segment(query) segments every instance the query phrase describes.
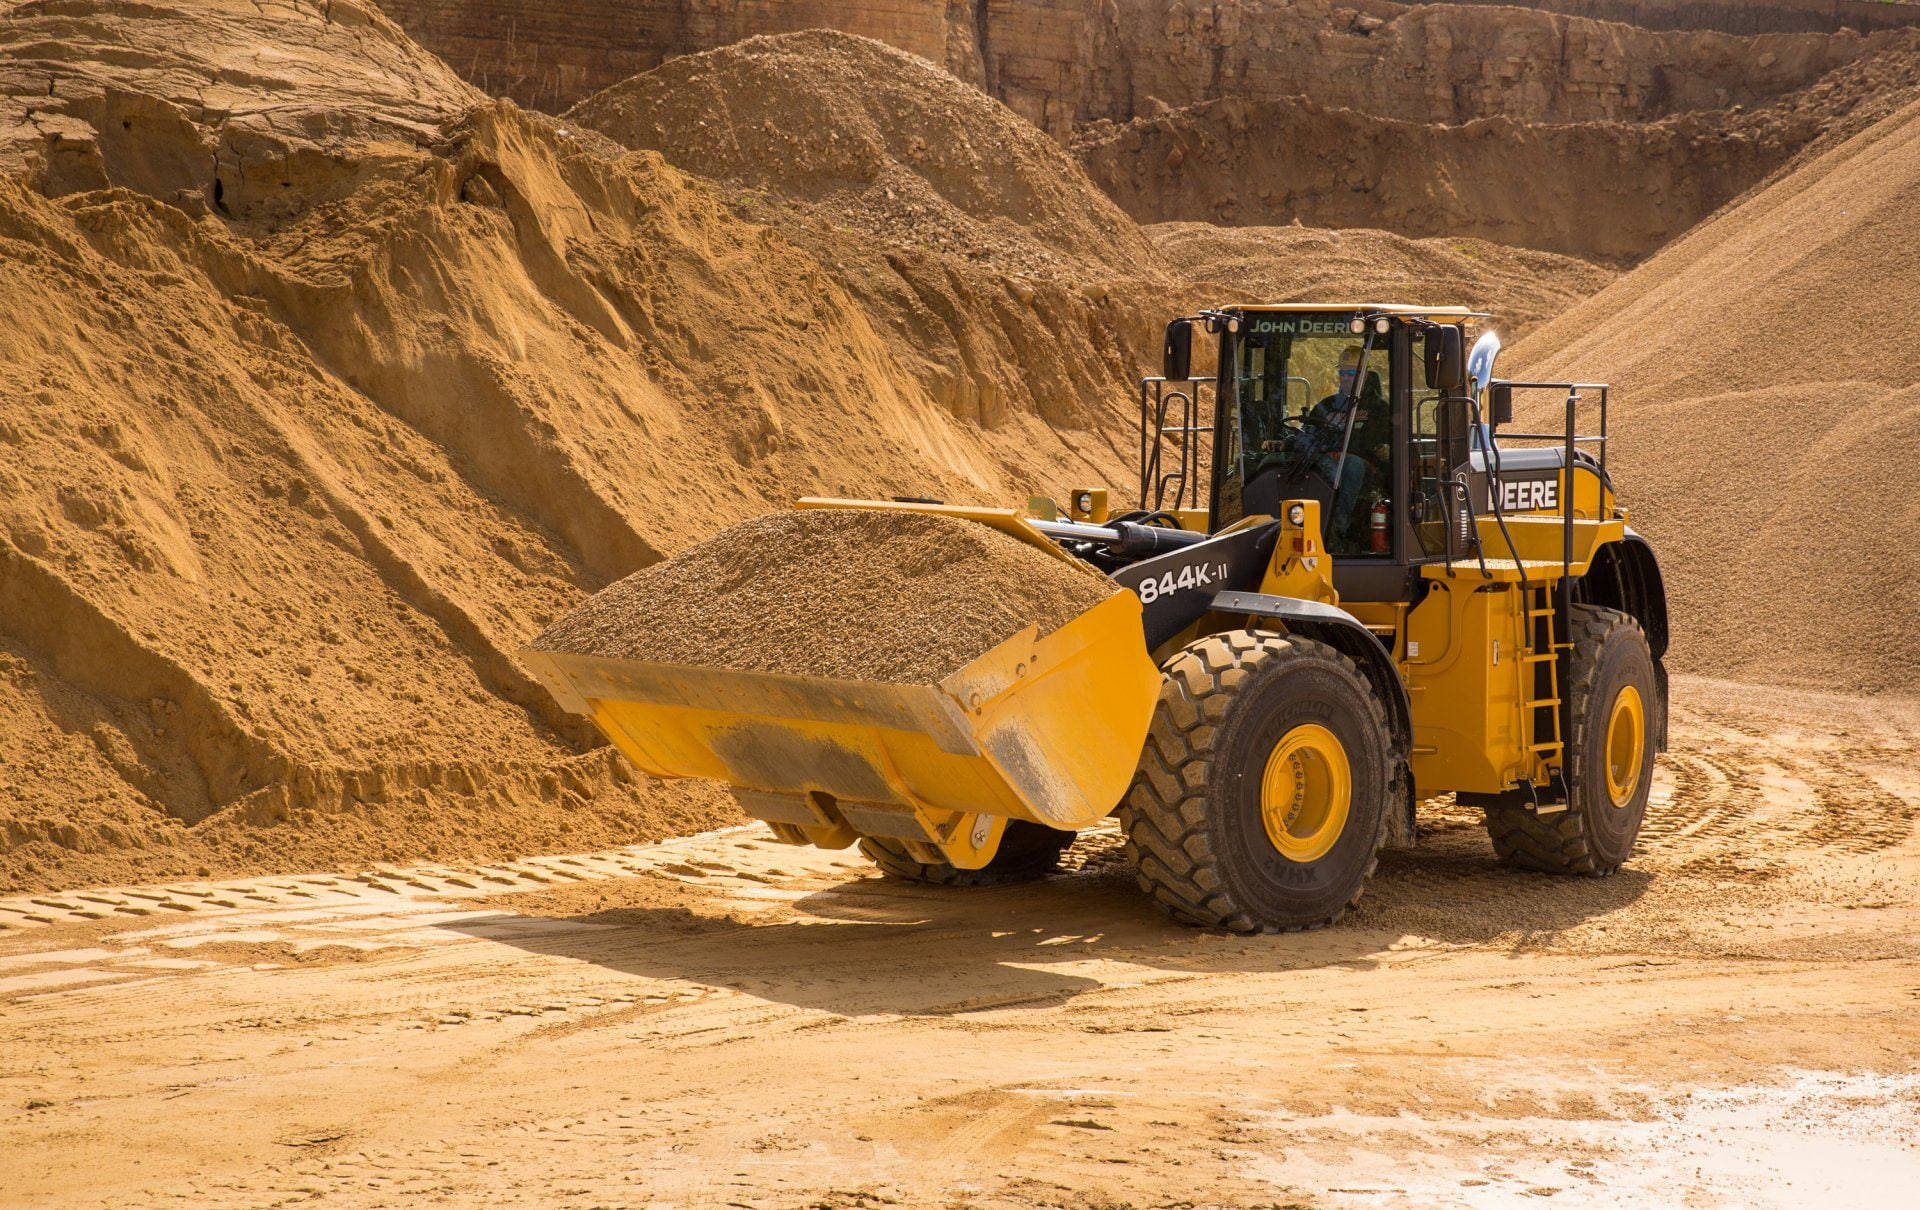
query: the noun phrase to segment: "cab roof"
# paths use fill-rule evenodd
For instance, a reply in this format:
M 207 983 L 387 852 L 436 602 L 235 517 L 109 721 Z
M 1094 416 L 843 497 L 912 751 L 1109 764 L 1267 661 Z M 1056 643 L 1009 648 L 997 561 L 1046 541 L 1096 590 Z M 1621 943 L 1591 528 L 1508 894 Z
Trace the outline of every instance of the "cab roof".
M 1354 302 L 1287 302 L 1289 303 L 1247 304 L 1224 308 L 1231 311 L 1248 312 L 1374 312 L 1406 318 L 1424 319 L 1439 322 L 1463 322 L 1469 319 L 1490 318 L 1489 313 L 1474 311 L 1466 307 L 1452 306 L 1442 307 L 1384 303 Z

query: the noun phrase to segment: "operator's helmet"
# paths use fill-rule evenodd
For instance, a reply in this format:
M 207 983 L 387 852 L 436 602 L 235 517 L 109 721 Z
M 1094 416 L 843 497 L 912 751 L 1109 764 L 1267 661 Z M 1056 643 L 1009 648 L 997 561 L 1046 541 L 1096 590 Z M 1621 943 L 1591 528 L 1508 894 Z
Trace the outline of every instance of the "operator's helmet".
M 1362 358 L 1362 347 L 1358 345 L 1350 345 L 1341 352 L 1338 368 L 1338 386 L 1344 393 L 1352 386 L 1358 374 Z

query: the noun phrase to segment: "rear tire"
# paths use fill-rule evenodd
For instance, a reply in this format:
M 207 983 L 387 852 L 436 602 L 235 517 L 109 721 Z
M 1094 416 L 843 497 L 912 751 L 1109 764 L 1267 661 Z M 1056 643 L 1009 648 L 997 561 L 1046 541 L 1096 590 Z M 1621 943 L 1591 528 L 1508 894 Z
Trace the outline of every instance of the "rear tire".
M 1140 886 L 1177 922 L 1250 934 L 1329 926 L 1358 899 L 1372 872 L 1393 787 L 1393 759 L 1387 711 L 1352 660 L 1324 644 L 1303 637 L 1242 630 L 1212 635 L 1190 644 L 1166 662 L 1159 704 L 1134 782 L 1118 813 Z
M 1485 825 L 1499 858 L 1508 865 L 1549 873 L 1598 876 L 1612 875 L 1632 854 L 1648 801 L 1664 702 L 1659 692 L 1650 649 L 1638 622 L 1625 613 L 1595 606 L 1573 605 L 1569 715 L 1571 723 L 1565 768 L 1569 797 L 1566 809 L 1542 816 L 1510 795 L 1489 801 Z
M 896 841 L 864 836 L 859 842 L 859 849 L 889 878 L 916 884 L 961 887 L 995 886 L 1038 880 L 1056 871 L 1062 855 L 1078 834 L 1016 819 L 1007 822 L 998 850 L 986 866 L 979 869 L 962 869 L 947 863 L 928 863 L 917 861 Z

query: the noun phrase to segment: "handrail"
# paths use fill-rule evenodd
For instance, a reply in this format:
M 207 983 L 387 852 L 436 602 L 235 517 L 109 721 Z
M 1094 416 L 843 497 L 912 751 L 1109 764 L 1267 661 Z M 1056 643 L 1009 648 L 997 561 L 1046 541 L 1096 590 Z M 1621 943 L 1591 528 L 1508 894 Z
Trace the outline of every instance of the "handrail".
M 1574 482 L 1576 456 L 1577 408 L 1581 397 L 1577 389 L 1570 389 L 1565 404 L 1566 421 L 1565 428 L 1566 445 L 1562 471 L 1564 482 L 1562 501 L 1564 517 L 1563 536 L 1563 568 L 1562 585 L 1570 582 L 1575 517 L 1574 498 L 1576 494 Z M 1601 446 L 1604 451 L 1604 439 Z
M 1194 433 L 1212 433 L 1212 426 L 1199 424 L 1201 390 L 1215 382 L 1212 378 L 1191 377 L 1172 381 L 1163 377 L 1143 377 L 1139 384 L 1139 506 L 1157 512 L 1165 508 L 1169 489 L 1173 492 L 1172 508 L 1199 507 L 1198 451 Z M 1175 468 L 1163 471 L 1169 438 L 1173 441 L 1172 459 Z
M 1509 390 L 1565 390 L 1565 427 L 1561 433 L 1491 433 L 1492 444 L 1497 445 L 1500 438 L 1565 442 L 1562 472 L 1564 478 L 1561 505 L 1563 529 L 1563 570 L 1559 596 L 1562 615 L 1570 615 L 1573 537 L 1576 520 L 1574 475 L 1577 468 L 1577 446 L 1598 445 L 1598 467 L 1603 493 L 1607 477 L 1609 385 L 1601 383 L 1536 382 L 1505 382 L 1498 384 Z M 1587 392 L 1598 392 L 1599 430 L 1598 434 L 1580 434 L 1577 429 L 1578 408 Z
M 1599 383 L 1535 382 L 1498 380 L 1495 385 L 1505 386 L 1514 389 L 1569 389 L 1577 391 L 1609 390 L 1609 384 Z
M 1460 527 L 1470 546 L 1470 552 L 1476 557 L 1483 578 L 1490 577 L 1483 545 L 1478 536 L 1478 516 L 1473 504 L 1471 491 L 1467 483 L 1454 479 L 1440 479 L 1435 481 L 1442 497 L 1445 520 L 1442 527 L 1444 542 L 1443 550 L 1447 575 L 1452 579 L 1455 575 L 1455 529 L 1456 515 L 1453 503 L 1455 491 L 1459 493 L 1460 511 L 1458 515 L 1465 523 Z

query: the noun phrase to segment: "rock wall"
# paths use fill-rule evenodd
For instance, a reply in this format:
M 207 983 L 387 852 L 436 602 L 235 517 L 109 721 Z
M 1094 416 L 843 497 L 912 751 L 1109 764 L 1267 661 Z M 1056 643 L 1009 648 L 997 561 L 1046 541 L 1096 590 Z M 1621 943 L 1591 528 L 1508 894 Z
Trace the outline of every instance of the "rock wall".
M 967 0 L 644 0 L 616 3 L 611 0 L 381 0 L 381 6 L 418 40 L 484 90 L 556 114 L 594 92 L 676 57 L 718 47 L 758 34 L 829 28 L 871 37 L 949 67 L 971 82 L 980 83 L 973 4 Z
M 1848 0 L 1803 0 L 1746 6 L 1676 0 L 1554 0 L 1526 7 L 1462 0 L 1414 6 L 1391 0 L 677 0 L 572 0 L 534 5 L 526 0 L 378 0 L 413 33 L 484 89 L 551 110 L 657 64 L 761 33 L 822 25 L 872 38 L 944 66 L 1083 155 L 1087 169 L 1137 220 L 1390 227 L 1408 235 L 1461 234 L 1616 262 L 1638 259 L 1776 170 L 1869 91 L 1855 86 L 1919 58 L 1920 30 L 1893 27 L 1920 18 L 1920 5 L 1861 5 Z M 1905 10 L 1879 22 L 1846 23 L 1856 8 Z M 1575 163 L 1603 167 L 1574 180 L 1565 169 Z
M 1654 30 L 1533 9 L 1460 4 L 1410 6 L 1384 0 L 716 0 L 380 0 L 409 32 L 484 90 L 554 111 L 670 57 L 719 46 L 753 34 L 824 26 L 875 38 L 937 62 L 987 90 L 1058 138 L 1090 119 L 1122 120 L 1230 96 L 1258 102 L 1305 94 L 1320 102 L 1412 121 L 1460 122 L 1499 115 L 1534 121 L 1645 121 L 1688 110 L 1758 104 L 1804 86 L 1875 44 L 1872 35 Z
M 1001 72 L 997 84 L 1012 106 L 1059 136 L 1075 123 L 1104 118 L 1118 121 L 1228 96 L 1255 102 L 1305 94 L 1319 103 L 1410 121 L 1458 123 L 1496 115 L 1533 122 L 1648 121 L 1679 112 L 1760 104 L 1801 87 L 1861 54 L 1873 40 L 1856 35 L 1768 35 L 1750 38 L 1714 33 L 1665 33 L 1535 11 L 1473 6 L 1351 5 L 1318 0 L 1281 4 L 1265 0 L 1131 0 L 1126 20 L 1091 21 L 1072 44 L 1085 50 L 1067 69 L 1057 91 L 1023 90 Z M 1021 4 L 999 25 L 1044 24 L 1050 6 Z M 1035 29 L 1013 40 L 1022 46 L 1046 45 Z
M 1908 0 L 1424 0 L 1432 4 L 1509 4 L 1662 30 L 1710 30 L 1738 34 L 1785 32 L 1837 32 L 1843 28 L 1864 32 L 1920 26 L 1920 5 Z
M 1536 124 L 1501 117 L 1454 125 L 1402 122 L 1295 99 L 1265 102 L 1215 101 L 1105 130 L 1090 127 L 1076 148 L 1093 179 L 1140 222 L 1198 220 L 1232 226 L 1302 223 L 1317 227 L 1379 227 L 1408 237 L 1464 236 L 1616 263 L 1632 262 L 1655 250 L 1785 162 L 1811 134 L 1769 136 L 1715 115 L 1684 115 L 1652 123 Z
M 1652 121 L 1529 122 L 1502 115 L 1459 124 L 1401 120 L 1297 97 L 1260 102 L 1233 98 L 1204 102 L 1121 124 L 1097 121 L 1081 127 L 1070 143 L 1095 181 L 1141 222 L 1192 220 L 1232 225 L 1303 224 L 1325 227 L 1379 226 L 1408 236 L 1461 235 L 1620 264 L 1643 258 L 1813 147 L 1851 136 L 1920 86 L 1920 29 L 1883 35 L 1883 46 L 1766 107 L 1691 111 Z

